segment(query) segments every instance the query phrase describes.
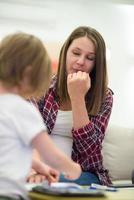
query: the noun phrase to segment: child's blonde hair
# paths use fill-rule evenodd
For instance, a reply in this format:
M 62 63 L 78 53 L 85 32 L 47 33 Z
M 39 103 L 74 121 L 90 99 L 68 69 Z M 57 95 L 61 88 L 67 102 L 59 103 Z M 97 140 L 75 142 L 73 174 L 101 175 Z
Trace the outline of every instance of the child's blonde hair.
M 30 65 L 31 69 L 29 77 L 29 82 L 31 89 L 31 94 L 34 94 L 34 96 L 39 96 L 43 94 L 48 89 L 51 77 L 51 73 L 50 60 L 46 50 L 42 42 L 36 37 L 32 35 L 20 32 L 19 33 L 11 34 L 6 37 L 1 41 L 0 46 L 0 81 L 2 81 L 5 85 L 9 87 L 13 87 L 19 84 L 23 77 L 25 69 L 26 70 Z

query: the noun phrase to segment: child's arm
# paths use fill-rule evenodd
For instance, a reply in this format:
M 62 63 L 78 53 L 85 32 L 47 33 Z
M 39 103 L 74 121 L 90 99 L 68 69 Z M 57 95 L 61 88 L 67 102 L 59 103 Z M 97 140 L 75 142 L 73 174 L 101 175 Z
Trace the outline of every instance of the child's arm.
M 70 179 L 76 179 L 80 176 L 81 172 L 81 168 L 79 164 L 76 163 L 66 156 L 63 152 L 58 149 L 52 141 L 49 136 L 46 132 L 41 132 L 43 133 L 39 133 L 32 141 L 32 144 L 33 148 L 37 149 L 37 150 L 41 156 L 48 164 L 56 169 L 60 172 L 64 173 L 67 178 Z
M 37 168 L 37 166 L 35 170 L 34 162 L 32 162 L 32 167 L 29 174 L 28 173 L 27 182 L 32 183 L 39 183 L 44 181 L 45 179 L 46 181 L 46 177 L 44 173 L 39 173 Z M 41 162 L 41 158 L 39 154 L 35 148 L 33 151 L 33 160 L 37 159 L 35 160 L 38 161 L 38 159 L 40 163 Z
M 34 170 L 36 169 L 31 168 L 30 172 L 27 177 L 27 182 L 32 183 L 38 183 L 42 182 L 46 180 L 46 176 L 41 174 L 36 171 Z

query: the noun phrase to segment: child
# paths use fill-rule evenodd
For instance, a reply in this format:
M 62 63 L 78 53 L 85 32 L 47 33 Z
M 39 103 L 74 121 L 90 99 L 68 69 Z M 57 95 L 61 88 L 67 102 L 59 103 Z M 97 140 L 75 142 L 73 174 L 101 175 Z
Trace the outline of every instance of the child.
M 0 45 L 0 117 L 0 195 L 2 199 L 6 199 L 7 197 L 19 199 L 19 196 L 27 200 L 27 195 L 24 191 L 24 185 L 31 166 L 32 156 L 32 149 L 35 148 L 49 165 L 55 168 L 56 170 L 44 164 L 40 166 L 41 174 L 44 169 L 44 174 L 46 174 L 46 178 L 49 180 L 58 176 L 57 170 L 60 172 L 64 172 L 68 178 L 75 179 L 79 177 L 81 172 L 81 167 L 70 159 L 56 147 L 48 136 L 46 126 L 45 126 L 41 116 L 35 107 L 25 100 L 24 98 L 39 97 L 47 90 L 51 76 L 50 63 L 46 50 L 41 41 L 37 38 L 35 36 L 23 33 L 18 33 L 7 36 L 3 39 Z M 33 160 L 32 164 L 34 168 L 39 170 L 39 162 Z

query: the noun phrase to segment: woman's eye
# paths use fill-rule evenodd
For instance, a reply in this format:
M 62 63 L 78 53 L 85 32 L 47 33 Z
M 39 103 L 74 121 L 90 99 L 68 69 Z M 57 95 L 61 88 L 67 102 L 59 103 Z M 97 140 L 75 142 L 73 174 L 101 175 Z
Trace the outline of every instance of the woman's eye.
M 73 52 L 74 55 L 80 55 L 80 53 L 78 52 Z
M 93 61 L 96 59 L 93 57 L 87 57 L 88 60 Z

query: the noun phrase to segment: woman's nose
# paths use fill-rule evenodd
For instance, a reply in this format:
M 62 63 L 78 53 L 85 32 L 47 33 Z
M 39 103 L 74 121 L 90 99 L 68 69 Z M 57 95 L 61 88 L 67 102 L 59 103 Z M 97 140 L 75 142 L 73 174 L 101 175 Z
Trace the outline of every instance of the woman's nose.
M 78 64 L 80 65 L 84 65 L 85 61 L 85 60 L 84 56 L 80 56 L 77 61 Z

